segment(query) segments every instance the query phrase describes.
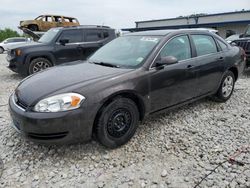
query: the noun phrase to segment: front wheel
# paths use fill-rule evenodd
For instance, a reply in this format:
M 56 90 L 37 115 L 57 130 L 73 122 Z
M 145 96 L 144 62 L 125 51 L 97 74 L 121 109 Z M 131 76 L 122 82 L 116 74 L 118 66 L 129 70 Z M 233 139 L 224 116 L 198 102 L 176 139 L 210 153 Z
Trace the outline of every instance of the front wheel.
M 32 31 L 38 31 L 39 29 L 37 25 L 29 25 L 28 28 Z
M 115 148 L 120 146 L 128 142 L 133 136 L 134 135 L 138 125 L 139 119 L 139 114 L 137 106 L 131 99 L 125 98 L 116 98 L 102 110 L 101 114 L 98 119 L 95 131 L 97 139 L 101 144 L 109 148 Z
M 235 77 L 233 73 L 234 72 L 228 71 L 227 71 L 223 77 L 222 80 L 221 84 L 217 92 L 213 98 L 215 101 L 220 102 L 226 102 L 231 96 L 233 92 L 235 84 Z
M 45 69 L 50 68 L 48 67 L 52 67 L 52 64 L 48 59 L 44 58 L 35 58 L 37 59 L 33 59 L 30 64 L 29 67 L 29 74 L 33 74 Z

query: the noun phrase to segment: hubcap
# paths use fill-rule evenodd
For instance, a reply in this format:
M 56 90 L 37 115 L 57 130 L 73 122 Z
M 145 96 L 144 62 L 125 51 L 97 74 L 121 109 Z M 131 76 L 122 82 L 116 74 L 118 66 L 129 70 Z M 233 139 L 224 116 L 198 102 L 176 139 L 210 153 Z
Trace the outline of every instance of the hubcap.
M 39 72 L 39 71 L 49 68 L 50 66 L 47 62 L 39 61 L 41 62 L 37 62 L 34 66 L 33 69 L 33 73 Z
M 131 113 L 126 109 L 119 109 L 115 111 L 111 114 L 111 115 L 108 120 L 107 131 L 108 129 L 108 134 L 113 137 L 118 138 L 122 137 L 123 136 L 127 133 L 131 125 L 132 121 L 131 117 Z
M 222 93 L 223 97 L 227 98 L 232 92 L 233 90 L 233 80 L 232 76 L 227 76 L 224 81 L 222 87 Z

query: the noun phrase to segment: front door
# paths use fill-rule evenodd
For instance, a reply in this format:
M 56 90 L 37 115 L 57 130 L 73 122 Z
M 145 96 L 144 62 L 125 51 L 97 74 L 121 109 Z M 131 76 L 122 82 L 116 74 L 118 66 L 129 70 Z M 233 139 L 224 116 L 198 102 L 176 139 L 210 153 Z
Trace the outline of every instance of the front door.
M 198 95 L 197 88 L 197 74 L 198 72 L 195 59 L 192 59 L 192 56 L 190 44 L 189 37 L 185 35 L 175 37 L 171 40 L 164 46 L 156 60 L 168 56 L 172 56 L 177 57 L 178 63 L 170 65 L 166 65 L 162 68 L 158 68 L 154 66 L 150 69 L 150 86 L 151 112 L 157 111 L 183 102 L 193 98 Z
M 61 34 L 56 43 L 55 50 L 55 55 L 57 64 L 83 59 L 82 45 L 83 41 L 83 37 L 82 30 L 78 29 L 73 29 L 75 30 L 64 30 Z M 67 43 L 63 45 L 60 41 L 63 41 L 61 40 L 67 41 Z

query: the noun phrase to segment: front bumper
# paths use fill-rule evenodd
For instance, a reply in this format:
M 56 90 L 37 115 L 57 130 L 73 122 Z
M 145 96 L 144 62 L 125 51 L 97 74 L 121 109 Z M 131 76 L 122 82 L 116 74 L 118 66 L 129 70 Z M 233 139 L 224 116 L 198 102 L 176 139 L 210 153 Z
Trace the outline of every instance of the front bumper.
M 51 113 L 47 113 L 29 112 L 17 105 L 11 96 L 9 100 L 9 110 L 13 121 L 13 125 L 16 130 L 22 135 L 30 140 L 41 143 L 54 144 L 61 144 L 81 142 L 85 142 L 91 139 L 92 135 L 92 129 L 94 121 L 94 117 L 92 117 L 91 113 L 84 113 L 85 109 L 80 108 L 76 110 L 73 110 L 65 112 Z
M 10 56 L 12 55 L 7 55 L 6 59 L 9 63 L 9 65 L 7 67 L 14 72 L 19 73 L 23 75 L 27 75 L 27 71 L 28 72 L 26 67 L 24 63 L 23 64 L 23 60 L 19 59 L 16 57 Z

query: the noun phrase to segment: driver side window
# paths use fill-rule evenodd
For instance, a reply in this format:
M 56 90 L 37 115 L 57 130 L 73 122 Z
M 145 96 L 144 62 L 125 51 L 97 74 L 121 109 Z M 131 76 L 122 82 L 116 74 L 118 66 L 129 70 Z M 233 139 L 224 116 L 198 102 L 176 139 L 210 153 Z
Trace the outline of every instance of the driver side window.
M 186 60 L 191 58 L 191 52 L 190 43 L 188 37 L 185 35 L 181 36 L 179 36 L 172 39 L 166 44 L 160 53 L 160 58 L 169 56 L 173 56 L 173 57 L 177 58 L 178 61 Z

